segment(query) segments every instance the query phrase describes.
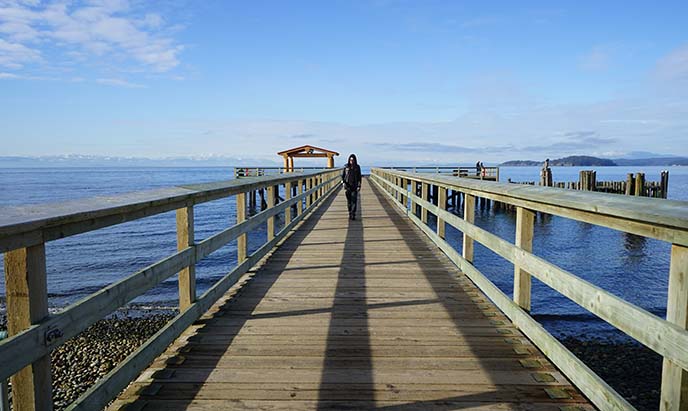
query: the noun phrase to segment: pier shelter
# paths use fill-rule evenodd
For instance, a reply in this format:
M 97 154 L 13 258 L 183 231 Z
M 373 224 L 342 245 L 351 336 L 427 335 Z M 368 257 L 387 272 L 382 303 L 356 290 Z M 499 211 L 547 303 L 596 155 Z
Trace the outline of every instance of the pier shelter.
M 283 157 L 285 171 L 289 172 L 294 170 L 294 158 L 327 158 L 327 168 L 334 168 L 334 156 L 339 156 L 338 152 L 325 149 L 310 145 L 305 145 L 279 152 L 277 154 Z

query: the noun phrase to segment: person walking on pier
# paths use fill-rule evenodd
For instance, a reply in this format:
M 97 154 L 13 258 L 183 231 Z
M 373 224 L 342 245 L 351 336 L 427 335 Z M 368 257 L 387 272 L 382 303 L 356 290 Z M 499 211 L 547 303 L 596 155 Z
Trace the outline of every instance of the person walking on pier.
M 348 158 L 348 162 L 343 171 L 342 180 L 344 186 L 346 190 L 347 206 L 349 213 L 349 219 L 354 221 L 356 215 L 358 196 L 361 186 L 361 170 L 358 164 L 355 154 L 351 154 Z

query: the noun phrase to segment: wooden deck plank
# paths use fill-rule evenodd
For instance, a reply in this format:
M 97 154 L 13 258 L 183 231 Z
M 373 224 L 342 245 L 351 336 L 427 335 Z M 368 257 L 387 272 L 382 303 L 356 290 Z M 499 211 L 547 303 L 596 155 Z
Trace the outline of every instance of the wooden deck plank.
M 111 405 L 113 410 L 129 403 L 128 409 L 202 410 L 219 409 L 272 410 L 342 409 L 421 410 L 486 409 L 553 410 L 572 405 L 592 410 L 589 404 L 539 352 L 415 226 L 395 211 L 382 194 L 364 180 L 358 220 L 349 222 L 343 191 L 317 211 L 292 237 L 276 250 L 265 265 L 250 274 L 243 285 L 227 303 L 213 309 L 185 333 Z M 550 388 L 569 395 L 566 399 L 553 399 L 547 393 Z

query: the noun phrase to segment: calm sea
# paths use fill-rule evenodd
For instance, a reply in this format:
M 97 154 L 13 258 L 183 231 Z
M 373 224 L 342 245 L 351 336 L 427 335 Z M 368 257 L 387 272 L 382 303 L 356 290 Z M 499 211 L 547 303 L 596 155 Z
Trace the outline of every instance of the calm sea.
M 615 294 L 661 317 L 665 316 L 670 244 L 660 242 L 558 217 L 537 218 L 535 229 L 534 253 Z M 175 213 L 171 212 L 47 243 L 48 287 L 51 308 L 59 309 L 165 257 L 176 252 Z M 104 168 L 0 169 L 0 206 L 56 202 L 192 183 L 232 179 L 233 169 L 229 168 Z M 581 335 L 622 338 L 614 330 L 543 284 L 534 279 L 532 313 L 555 335 Z M 625 180 L 626 173 L 644 171 L 648 180 L 658 180 L 661 169 L 670 169 L 669 199 L 688 201 L 688 167 L 596 167 L 598 181 Z M 196 206 L 196 241 L 202 240 L 235 222 L 234 199 L 225 199 Z M 198 291 L 202 293 L 236 264 L 236 246 L 232 243 L 212 254 L 197 265 Z M 513 266 L 480 245 L 476 245 L 475 265 L 509 295 L 512 291 Z M 476 224 L 512 242 L 515 234 L 515 214 L 490 211 L 476 211 Z M 176 307 L 177 285 L 173 278 L 135 300 L 136 305 L 158 307 Z M 538 179 L 539 167 L 507 167 L 500 170 L 501 181 L 533 181 Z M 577 181 L 579 167 L 554 167 L 554 181 Z M 249 248 L 255 251 L 265 240 L 266 234 L 263 228 L 249 236 Z M 461 244 L 460 233 L 448 227 L 448 240 L 460 250 Z M 4 276 L 0 281 L 0 296 L 4 297 Z

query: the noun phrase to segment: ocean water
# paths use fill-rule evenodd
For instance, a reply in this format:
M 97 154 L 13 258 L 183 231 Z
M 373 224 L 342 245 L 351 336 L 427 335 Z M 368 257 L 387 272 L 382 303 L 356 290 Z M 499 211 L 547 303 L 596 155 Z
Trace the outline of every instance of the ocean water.
M 670 244 L 562 218 L 539 216 L 535 222 L 534 253 L 587 280 L 661 317 L 665 316 Z M 175 212 L 162 214 L 51 242 L 46 245 L 49 301 L 53 310 L 58 310 L 175 252 L 176 248 Z M 232 179 L 234 169 L 228 168 L 104 168 L 0 169 L 0 206 L 48 203 L 193 183 Z M 624 338 L 621 334 L 535 279 L 532 291 L 532 314 L 556 335 L 590 336 Z M 598 181 L 624 180 L 628 172 L 645 172 L 647 181 L 658 180 L 661 169 L 669 169 L 669 199 L 688 201 L 688 167 L 596 167 Z M 195 206 L 196 240 L 199 241 L 235 223 L 236 218 L 234 199 L 228 198 Z M 197 264 L 197 288 L 200 295 L 236 264 L 236 244 L 230 243 Z M 476 243 L 475 265 L 506 293 L 512 293 L 513 265 Z M 476 224 L 512 242 L 515 234 L 515 213 L 476 210 Z M 177 282 L 174 276 L 134 301 L 137 306 L 174 307 L 177 303 Z M 500 180 L 533 181 L 538 179 L 539 167 L 505 167 L 500 169 Z M 579 170 L 588 168 L 554 167 L 554 181 L 577 181 Z M 249 235 L 249 250 L 256 250 L 267 239 L 264 226 Z M 461 249 L 461 233 L 447 226 L 447 238 L 457 249 Z M 5 294 L 4 275 L 0 280 L 0 299 Z

